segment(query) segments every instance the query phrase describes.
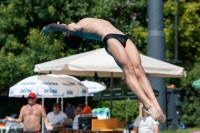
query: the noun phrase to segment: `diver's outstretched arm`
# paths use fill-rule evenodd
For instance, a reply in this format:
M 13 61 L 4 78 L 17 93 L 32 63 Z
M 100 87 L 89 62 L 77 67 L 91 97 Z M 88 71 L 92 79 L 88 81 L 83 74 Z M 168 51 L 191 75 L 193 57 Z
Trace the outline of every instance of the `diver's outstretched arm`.
M 41 34 L 47 35 L 51 34 L 49 33 L 55 31 L 60 31 L 64 32 L 68 34 L 72 34 L 76 31 L 75 30 L 73 26 L 68 26 L 64 24 L 57 24 L 54 23 L 50 24 L 44 27 L 42 31 L 41 30 Z

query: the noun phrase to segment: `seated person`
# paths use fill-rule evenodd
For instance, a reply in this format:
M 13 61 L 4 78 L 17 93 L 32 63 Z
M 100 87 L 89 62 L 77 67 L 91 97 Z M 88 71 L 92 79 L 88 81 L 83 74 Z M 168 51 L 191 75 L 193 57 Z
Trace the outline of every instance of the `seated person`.
M 60 112 L 61 104 L 57 103 L 54 103 L 52 107 L 53 109 L 53 111 L 48 113 L 47 116 L 47 117 L 49 121 L 49 123 L 52 123 L 54 125 L 58 125 L 63 126 L 64 122 L 64 118 L 67 118 L 67 115 L 61 111 Z
M 159 133 L 159 125 L 158 127 L 159 122 L 155 121 L 152 117 L 147 114 L 145 108 L 143 106 L 142 102 L 139 101 L 138 104 L 139 102 L 139 117 L 135 120 L 134 125 L 133 123 L 134 128 L 131 133 Z M 141 115 L 142 113 L 142 117 Z
M 96 117 L 96 115 L 95 115 L 91 112 L 92 110 L 93 109 L 89 106 L 85 106 L 84 109 L 79 113 L 81 114 L 76 115 L 73 121 L 73 124 L 78 124 L 78 118 L 81 117 Z M 78 109 L 77 108 L 77 110 L 78 110 Z
M 82 116 L 92 116 L 90 117 L 95 116 L 92 112 L 92 108 L 89 106 L 85 106 L 81 113 L 82 113 Z
M 73 118 L 73 114 L 74 112 L 75 106 L 74 106 L 69 102 L 67 102 L 65 110 L 65 114 L 66 114 L 68 118 Z
M 77 107 L 77 108 L 74 109 L 74 114 L 73 112 L 74 117 L 73 117 L 74 119 L 76 115 L 81 114 L 82 110 L 84 109 L 85 105 L 81 104 L 80 103 Z

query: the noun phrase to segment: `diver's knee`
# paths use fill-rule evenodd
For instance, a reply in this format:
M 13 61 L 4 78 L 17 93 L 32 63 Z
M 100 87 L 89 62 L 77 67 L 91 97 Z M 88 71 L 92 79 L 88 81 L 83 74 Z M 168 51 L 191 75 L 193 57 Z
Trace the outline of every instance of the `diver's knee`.
M 137 77 L 140 76 L 146 75 L 145 74 L 145 72 L 142 66 L 143 65 L 137 65 L 135 66 L 134 66 Z
M 127 76 L 131 75 L 135 75 L 135 73 L 134 66 L 131 64 L 127 64 L 122 66 L 124 71 L 126 75 Z

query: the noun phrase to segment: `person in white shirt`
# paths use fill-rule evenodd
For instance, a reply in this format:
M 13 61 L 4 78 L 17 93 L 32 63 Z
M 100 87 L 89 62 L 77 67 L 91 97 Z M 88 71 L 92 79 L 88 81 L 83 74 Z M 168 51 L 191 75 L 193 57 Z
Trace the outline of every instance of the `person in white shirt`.
M 82 110 L 84 109 L 85 105 L 81 104 L 80 103 L 77 107 L 76 109 L 75 107 L 74 113 L 74 117 L 73 117 L 74 119 L 76 115 L 81 114 Z
M 53 111 L 48 113 L 47 116 L 48 119 L 50 123 L 52 123 L 54 125 L 58 125 L 62 126 L 64 123 L 64 118 L 67 118 L 67 116 L 64 112 L 60 111 L 61 106 L 62 105 L 58 103 L 54 103 L 52 107 L 53 107 Z
M 138 104 L 139 102 L 139 115 L 137 119 L 135 120 L 134 125 L 133 123 L 134 128 L 131 133 L 159 133 L 159 122 L 154 120 L 154 119 L 145 112 L 145 108 L 143 108 L 143 106 L 142 102 L 139 101 Z M 142 117 L 141 115 L 142 113 Z

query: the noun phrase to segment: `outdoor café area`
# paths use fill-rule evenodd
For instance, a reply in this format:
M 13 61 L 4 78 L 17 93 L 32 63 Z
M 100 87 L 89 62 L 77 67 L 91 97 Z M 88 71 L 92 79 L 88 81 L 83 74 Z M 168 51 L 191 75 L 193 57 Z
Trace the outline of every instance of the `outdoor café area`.
M 113 133 L 122 132 L 127 131 L 127 133 L 128 133 L 128 129 L 126 129 L 127 127 L 127 123 L 125 122 L 119 122 L 117 118 L 112 118 L 100 120 L 94 117 L 83 117 L 79 120 L 79 124 L 78 127 L 74 127 L 70 128 L 66 127 L 60 128 L 56 128 L 51 131 L 52 133 L 56 132 L 55 133 L 59 132 L 62 133 L 108 133 L 106 132 Z
M 107 132 L 112 133 L 116 133 L 126 131 L 128 132 L 127 126 L 127 122 L 123 121 L 121 122 L 116 118 L 103 119 L 99 119 L 96 117 L 79 117 L 79 124 L 77 125 L 73 125 L 66 123 L 66 125 L 60 126 L 54 126 L 53 130 L 49 131 L 48 132 L 45 128 L 43 132 L 42 130 L 41 132 L 48 133 L 105 133 Z M 1 124 L 0 127 L 0 133 L 22 133 L 23 129 L 23 123 L 6 122 L 5 124 Z

